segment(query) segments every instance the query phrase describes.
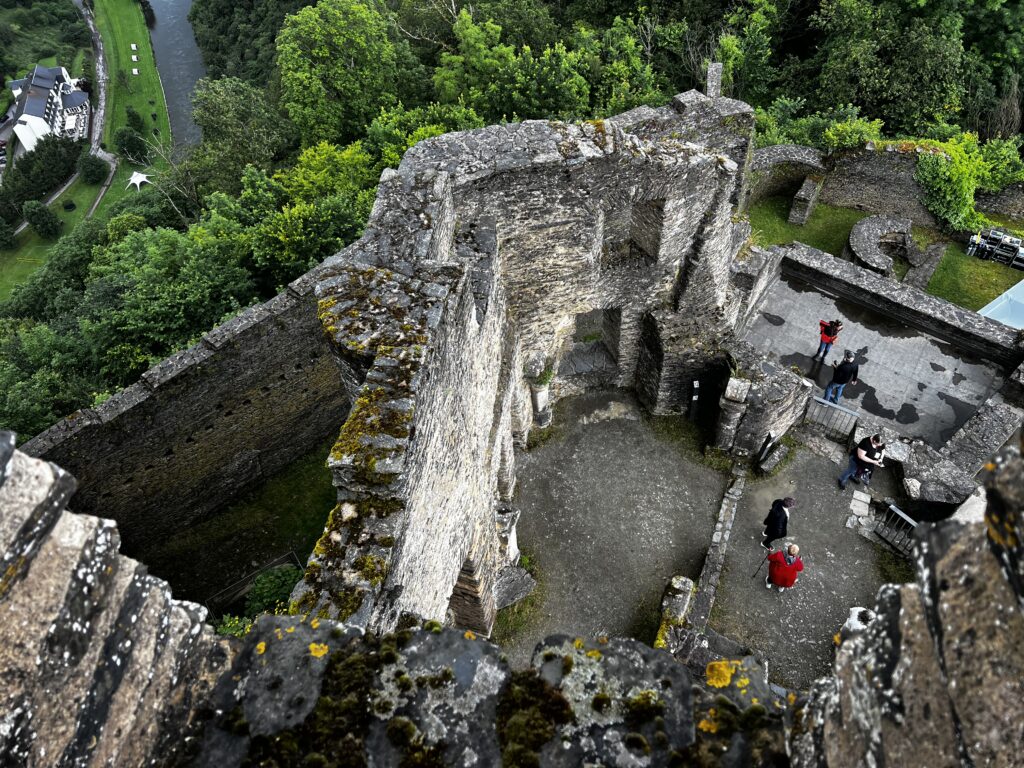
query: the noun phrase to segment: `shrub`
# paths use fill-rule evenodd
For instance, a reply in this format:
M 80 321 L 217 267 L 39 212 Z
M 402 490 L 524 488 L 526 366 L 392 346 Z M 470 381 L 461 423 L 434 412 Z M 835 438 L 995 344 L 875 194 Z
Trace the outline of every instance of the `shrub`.
M 927 145 L 941 150 L 943 154 L 925 154 L 918 159 L 915 177 L 924 190 L 925 204 L 930 212 L 953 229 L 964 231 L 977 230 L 990 222 L 974 208 L 975 190 L 997 191 L 1008 184 L 1024 179 L 1024 169 L 1019 152 L 1020 140 L 1016 138 L 1010 140 L 994 139 L 980 146 L 974 134 L 964 133 L 946 142 L 928 142 Z
M 252 619 L 225 614 L 218 623 L 215 630 L 219 635 L 232 636 L 241 638 L 249 632 L 253 623 Z
M 15 237 L 13 228 L 8 223 L 2 219 L 0 219 L 0 250 L 9 249 L 13 248 L 15 243 Z
M 145 128 L 144 120 L 139 112 L 129 105 L 126 111 L 126 125 L 134 131 L 141 134 Z
M 255 617 L 263 613 L 274 611 L 279 603 L 286 603 L 294 586 L 302 577 L 302 570 L 292 565 L 284 565 L 267 570 L 256 577 L 246 599 L 245 614 L 250 617 Z
M 870 141 L 876 141 L 882 138 L 882 128 L 883 124 L 881 120 L 868 120 L 861 118 L 854 119 L 834 123 L 825 129 L 823 135 L 823 142 L 826 149 L 833 150 L 858 148 Z

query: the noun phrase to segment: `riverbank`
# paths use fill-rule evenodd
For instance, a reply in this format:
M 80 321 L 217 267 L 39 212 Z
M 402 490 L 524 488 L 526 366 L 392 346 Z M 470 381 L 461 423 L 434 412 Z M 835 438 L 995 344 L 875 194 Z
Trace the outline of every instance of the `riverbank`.
M 139 5 L 135 0 L 94 0 L 95 19 L 105 50 L 109 89 L 106 120 L 103 128 L 102 143 L 108 150 L 114 151 L 113 139 L 118 129 L 127 125 L 127 110 L 130 105 L 142 116 L 146 127 L 144 138 L 152 142 L 168 142 L 172 139 L 165 97 L 148 29 Z

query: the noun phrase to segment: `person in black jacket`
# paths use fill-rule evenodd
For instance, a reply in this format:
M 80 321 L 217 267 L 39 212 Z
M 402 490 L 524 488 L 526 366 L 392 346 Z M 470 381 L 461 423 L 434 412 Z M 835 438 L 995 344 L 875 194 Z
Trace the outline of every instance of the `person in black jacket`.
M 789 496 L 783 499 L 777 499 L 773 501 L 771 509 L 763 522 L 765 526 L 761 546 L 768 551 L 773 551 L 772 541 L 783 538 L 787 535 L 787 527 L 790 511 L 795 505 L 795 500 Z
M 826 386 L 824 397 L 826 401 L 838 404 L 844 389 L 848 383 L 858 384 L 859 366 L 854 362 L 855 356 L 852 351 L 846 350 L 842 363 L 833 363 L 834 370 L 832 381 Z

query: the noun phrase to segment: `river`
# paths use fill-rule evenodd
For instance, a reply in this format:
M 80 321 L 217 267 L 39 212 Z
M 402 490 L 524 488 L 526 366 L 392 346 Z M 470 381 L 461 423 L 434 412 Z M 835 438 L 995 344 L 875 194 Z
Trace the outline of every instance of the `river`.
M 196 82 L 205 75 L 205 68 L 187 16 L 193 0 L 150 0 L 157 21 L 151 31 L 152 43 L 165 94 L 173 138 L 177 144 L 195 144 L 201 139 L 201 131 L 192 120 L 192 95 Z

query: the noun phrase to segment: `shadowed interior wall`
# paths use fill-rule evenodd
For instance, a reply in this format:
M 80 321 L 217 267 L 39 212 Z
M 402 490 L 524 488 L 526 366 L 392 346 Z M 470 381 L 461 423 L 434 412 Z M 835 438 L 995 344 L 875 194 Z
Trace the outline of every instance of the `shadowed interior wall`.
M 80 482 L 73 503 L 79 512 L 98 514 L 117 520 L 127 553 L 144 553 L 145 549 L 218 508 L 323 442 L 343 421 L 363 372 L 339 361 L 326 345 L 306 279 L 267 303 L 249 309 L 208 334 L 197 344 L 148 370 L 138 383 L 120 392 L 95 409 L 79 411 L 23 445 L 24 452 L 57 463 L 72 472 Z

